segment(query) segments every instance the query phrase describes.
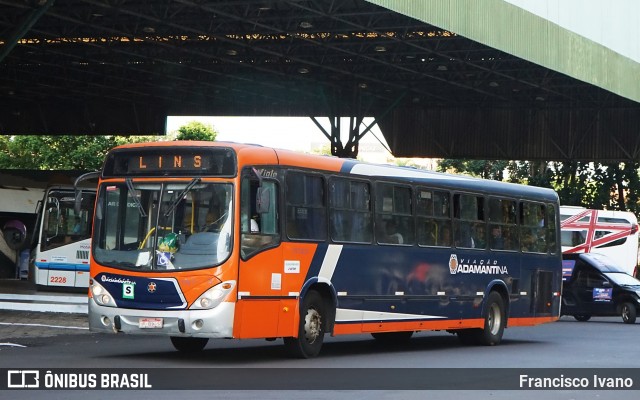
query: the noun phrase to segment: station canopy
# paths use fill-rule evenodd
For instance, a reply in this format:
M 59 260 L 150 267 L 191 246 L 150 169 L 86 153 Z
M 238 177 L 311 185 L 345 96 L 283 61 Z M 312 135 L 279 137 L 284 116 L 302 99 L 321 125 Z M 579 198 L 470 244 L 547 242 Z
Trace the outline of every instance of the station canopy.
M 0 134 L 144 135 L 164 133 L 168 115 L 352 117 L 374 117 L 395 156 L 543 160 L 640 161 L 640 68 L 636 60 L 571 30 L 558 21 L 522 6 L 527 0 L 343 0 L 226 0 L 0 0 Z M 577 19 L 586 5 L 571 14 Z M 547 8 L 560 0 L 546 0 Z

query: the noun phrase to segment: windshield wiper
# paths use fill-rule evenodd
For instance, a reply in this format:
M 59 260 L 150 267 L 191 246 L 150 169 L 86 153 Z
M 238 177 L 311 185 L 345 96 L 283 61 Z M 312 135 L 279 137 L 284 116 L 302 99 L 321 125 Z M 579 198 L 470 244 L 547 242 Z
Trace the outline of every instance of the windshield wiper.
M 201 178 L 194 178 L 179 194 L 168 209 L 164 214 L 165 217 L 168 217 L 174 210 L 186 194 L 190 190 L 197 184 L 201 181 Z
M 135 195 L 135 191 L 131 178 L 126 178 L 126 183 L 130 194 L 139 210 L 140 216 L 142 217 L 146 217 L 147 215 L 141 203 L 139 198 Z

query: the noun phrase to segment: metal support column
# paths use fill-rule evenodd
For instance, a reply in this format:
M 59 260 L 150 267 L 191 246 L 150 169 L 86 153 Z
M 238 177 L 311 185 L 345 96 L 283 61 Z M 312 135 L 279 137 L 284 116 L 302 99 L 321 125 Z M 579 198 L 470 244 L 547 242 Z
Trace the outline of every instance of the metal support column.
M 311 119 L 327 138 L 331 144 L 331 154 L 338 157 L 345 158 L 356 158 L 358 154 L 359 142 L 378 122 L 378 119 L 383 118 L 396 107 L 405 96 L 406 92 L 400 95 L 385 111 L 374 119 L 374 121 L 361 132 L 360 129 L 366 113 L 361 111 L 355 116 L 350 116 L 349 133 L 347 143 L 343 145 L 341 138 L 341 117 L 334 114 L 328 117 L 331 124 L 331 132 L 328 132 L 319 122 L 316 116 L 310 116 Z

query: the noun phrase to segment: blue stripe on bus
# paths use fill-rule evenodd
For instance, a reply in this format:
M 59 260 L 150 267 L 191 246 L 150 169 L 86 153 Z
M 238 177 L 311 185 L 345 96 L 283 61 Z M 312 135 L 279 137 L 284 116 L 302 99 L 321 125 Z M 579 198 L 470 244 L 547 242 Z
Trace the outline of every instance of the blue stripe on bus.
M 35 265 L 38 268 L 44 270 L 50 270 L 73 271 L 78 271 L 89 272 L 89 264 L 82 264 L 48 263 L 36 262 Z
M 358 164 L 359 162 L 355 160 L 345 160 L 340 170 L 341 173 L 350 173 L 354 166 Z
M 317 277 L 320 271 L 323 262 L 326 255 L 329 244 L 325 243 L 320 243 L 317 247 L 316 251 L 313 257 L 308 271 L 305 280 L 306 281 L 313 277 Z

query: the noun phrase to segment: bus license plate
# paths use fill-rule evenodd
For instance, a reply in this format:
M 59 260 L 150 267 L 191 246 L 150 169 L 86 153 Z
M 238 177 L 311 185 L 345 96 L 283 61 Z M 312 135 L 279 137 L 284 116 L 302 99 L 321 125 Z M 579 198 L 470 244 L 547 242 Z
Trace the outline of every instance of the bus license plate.
M 140 318 L 139 321 L 139 328 L 143 329 L 150 328 L 162 328 L 163 326 L 163 319 L 161 318 Z

